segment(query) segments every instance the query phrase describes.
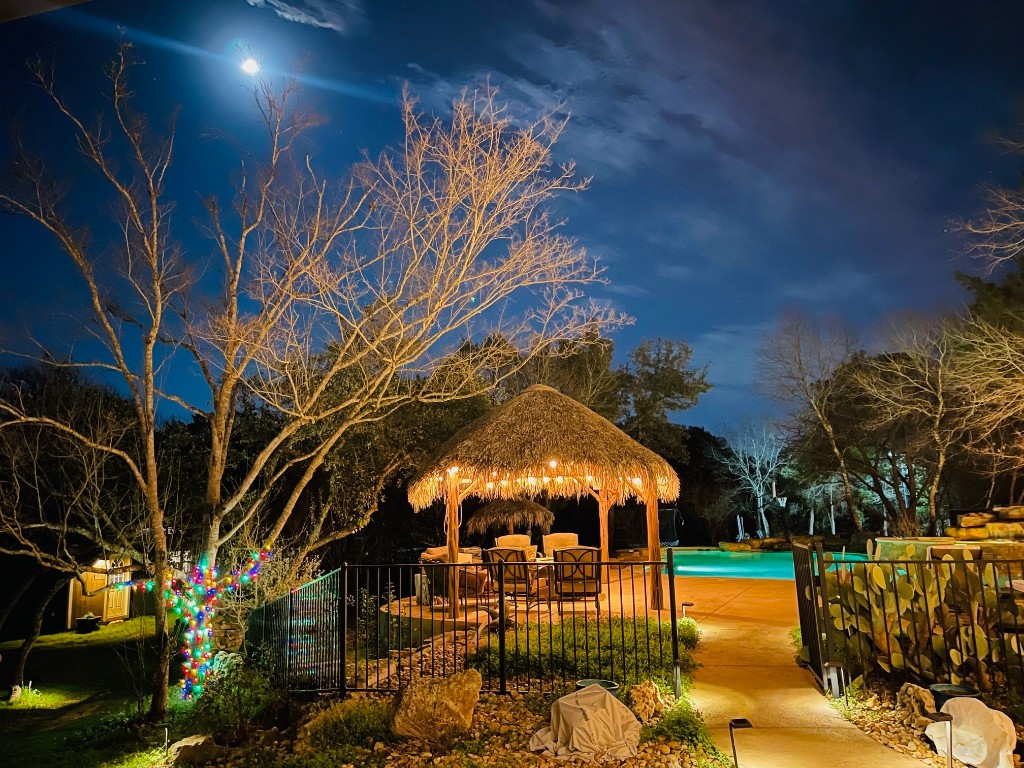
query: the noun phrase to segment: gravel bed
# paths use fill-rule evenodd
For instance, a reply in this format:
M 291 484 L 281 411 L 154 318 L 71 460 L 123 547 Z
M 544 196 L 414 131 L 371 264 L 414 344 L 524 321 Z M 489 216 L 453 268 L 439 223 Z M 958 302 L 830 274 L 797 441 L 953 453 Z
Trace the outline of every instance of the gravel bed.
M 850 697 L 848 705 L 843 698 L 833 700 L 832 705 L 850 721 L 871 737 L 897 752 L 920 760 L 925 765 L 942 768 L 947 765 L 946 759 L 935 752 L 929 739 L 920 731 L 902 722 L 904 715 L 897 711 L 894 696 L 888 691 L 882 690 L 877 692 L 866 693 Z M 959 761 L 953 760 L 955 768 L 970 768 Z
M 591 759 L 579 757 L 564 759 L 545 757 L 529 751 L 529 740 L 534 733 L 549 722 L 550 716 L 546 708 L 546 700 L 535 694 L 511 694 L 507 696 L 483 693 L 473 715 L 473 725 L 469 732 L 447 745 L 430 744 L 411 739 L 392 744 L 378 743 L 363 753 L 358 761 L 340 764 L 338 768 L 377 766 L 385 768 L 405 768 L 435 766 L 451 768 L 515 768 L 594 764 Z M 678 768 L 710 768 L 721 765 L 677 741 L 658 740 L 641 743 L 637 757 L 626 760 L 607 760 L 601 765 Z M 293 741 L 290 735 L 265 732 L 255 737 L 263 752 L 261 764 L 266 765 L 269 751 L 274 750 L 283 758 L 292 753 Z M 215 764 L 224 768 L 241 768 L 252 764 L 252 751 L 237 751 Z

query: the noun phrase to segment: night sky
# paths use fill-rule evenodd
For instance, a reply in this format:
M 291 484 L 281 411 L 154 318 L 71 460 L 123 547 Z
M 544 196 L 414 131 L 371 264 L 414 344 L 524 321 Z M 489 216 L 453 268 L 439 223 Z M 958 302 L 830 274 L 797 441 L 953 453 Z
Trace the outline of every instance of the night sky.
M 36 52 L 56 62 L 63 91 L 89 112 L 100 104 L 101 68 L 123 33 L 146 63 L 136 76 L 139 104 L 156 119 L 182 104 L 173 193 L 196 256 L 208 250 L 188 221 L 200 215 L 196 194 L 222 190 L 236 152 L 219 134 L 257 141 L 240 50 L 253 50 L 270 73 L 301 72 L 304 96 L 332 121 L 315 135 L 314 155 L 340 176 L 363 147 L 374 152 L 400 137 L 398 94 L 406 81 L 427 109 L 440 109 L 455 93 L 489 79 L 519 113 L 565 108 L 573 116 L 557 152 L 594 178 L 591 190 L 560 205 L 570 232 L 604 261 L 611 283 L 595 293 L 634 315 L 637 324 L 614 335 L 620 357 L 642 338 L 667 337 L 691 342 L 696 364 L 708 363 L 715 388 L 682 421 L 722 432 L 741 417 L 762 415 L 768 407 L 752 393 L 755 349 L 785 309 L 840 314 L 871 338 L 887 314 L 907 310 L 935 313 L 962 304 L 965 296 L 952 277 L 956 268 L 976 271 L 949 222 L 977 211 L 983 183 L 1012 183 L 1020 169 L 988 140 L 1021 124 L 1024 89 L 1024 4 L 1016 2 L 729 2 L 701 0 L 682 2 L 361 2 L 357 0 L 181 0 L 163 3 L 99 0 L 84 5 L 0 25 L 0 79 L 2 120 L 19 119 L 59 166 L 74 157 L 42 94 L 29 85 L 24 62 Z M 74 312 L 77 293 L 53 243 L 26 223 L 0 218 L 0 254 L 8 278 L 0 287 L 0 322 L 8 335 L 27 324 L 49 334 L 70 333 L 59 312 Z M 81 171 L 74 177 L 84 195 L 93 179 Z

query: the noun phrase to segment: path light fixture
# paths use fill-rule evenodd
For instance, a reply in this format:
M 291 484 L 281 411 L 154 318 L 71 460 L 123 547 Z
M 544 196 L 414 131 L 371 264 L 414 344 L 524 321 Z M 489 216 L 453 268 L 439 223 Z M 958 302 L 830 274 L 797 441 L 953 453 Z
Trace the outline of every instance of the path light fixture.
M 847 684 L 846 671 L 844 665 L 840 662 L 827 661 L 823 665 L 823 669 L 825 680 L 832 698 L 836 699 L 842 694 L 845 698 L 847 705 L 849 702 L 847 688 Z
M 754 727 L 748 718 L 734 718 L 729 721 L 729 728 L 730 740 L 733 754 L 734 766 L 739 768 L 734 731 L 738 729 L 749 729 Z
M 940 712 L 925 712 L 925 716 L 934 722 L 942 722 L 946 723 L 947 735 L 947 743 L 946 762 L 947 768 L 953 768 L 953 740 L 952 731 L 953 717 L 951 714 Z
M 694 603 L 690 601 L 682 601 L 681 606 L 682 618 L 686 619 L 687 615 L 687 609 L 693 607 Z

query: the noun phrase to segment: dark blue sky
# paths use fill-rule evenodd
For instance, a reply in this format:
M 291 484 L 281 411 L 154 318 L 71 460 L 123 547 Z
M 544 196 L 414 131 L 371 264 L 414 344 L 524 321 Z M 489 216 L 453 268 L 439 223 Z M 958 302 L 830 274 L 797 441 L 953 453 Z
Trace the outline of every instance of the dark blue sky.
M 405 81 L 428 109 L 488 78 L 516 110 L 533 113 L 563 105 L 573 116 L 558 151 L 594 179 L 591 190 L 563 204 L 570 232 L 605 262 L 611 283 L 596 293 L 634 315 L 636 324 L 614 336 L 620 355 L 642 338 L 669 337 L 691 342 L 697 363 L 708 363 L 715 388 L 683 421 L 721 431 L 739 418 L 766 410 L 751 390 L 755 349 L 784 309 L 841 314 L 869 335 L 887 313 L 905 310 L 936 312 L 963 302 L 953 269 L 973 269 L 948 221 L 976 212 L 982 183 L 1014 180 L 1018 169 L 986 140 L 1019 124 L 1024 93 L 1024 4 L 1013 2 L 725 2 L 718 0 L 676 2 L 361 2 L 357 0 L 181 0 L 172 3 L 96 0 L 83 6 L 0 25 L 0 84 L 5 122 L 18 115 L 61 163 L 70 156 L 39 92 L 29 88 L 23 62 L 36 51 L 57 62 L 64 88 L 81 105 L 97 104 L 100 68 L 123 32 L 146 62 L 137 79 L 140 103 L 158 116 L 177 103 L 183 104 L 174 190 L 183 201 L 180 216 L 198 215 L 193 192 L 208 192 L 223 184 L 235 152 L 214 133 L 255 140 L 244 75 L 238 70 L 239 46 L 253 48 L 271 71 L 301 70 L 307 98 L 332 120 L 316 137 L 318 158 L 341 173 L 362 147 L 375 151 L 399 136 L 397 96 Z M 18 220 L 0 219 L 0 253 L 10 277 L 0 289 L 0 321 L 9 330 L 33 319 L 44 308 L 69 309 L 74 300 L 52 245 Z

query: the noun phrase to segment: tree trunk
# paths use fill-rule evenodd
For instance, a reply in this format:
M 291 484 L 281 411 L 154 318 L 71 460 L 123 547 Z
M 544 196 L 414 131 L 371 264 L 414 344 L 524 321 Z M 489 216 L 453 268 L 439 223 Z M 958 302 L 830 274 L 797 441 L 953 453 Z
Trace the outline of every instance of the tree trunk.
M 23 687 L 26 663 L 31 649 L 41 633 L 41 629 L 46 609 L 52 600 L 62 589 L 66 587 L 70 580 L 70 576 L 60 575 L 38 605 L 36 612 L 33 617 L 30 633 L 23 641 L 18 650 L 18 654 L 16 658 L 12 680 L 12 687 Z
M 3 595 L 3 603 L 0 603 L 0 629 L 1 631 L 14 607 L 25 592 L 40 574 L 40 570 L 37 568 L 30 571 L 27 576 L 20 581 L 15 587 Z

